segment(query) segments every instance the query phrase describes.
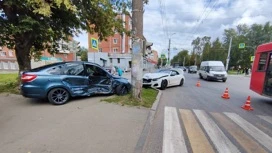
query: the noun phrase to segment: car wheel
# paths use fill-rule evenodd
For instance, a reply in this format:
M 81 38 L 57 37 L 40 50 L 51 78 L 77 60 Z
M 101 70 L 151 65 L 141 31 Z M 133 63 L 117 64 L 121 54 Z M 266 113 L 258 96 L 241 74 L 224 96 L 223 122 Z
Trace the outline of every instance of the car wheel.
M 55 105 L 60 105 L 64 104 L 69 100 L 70 96 L 67 90 L 66 90 L 62 88 L 55 88 L 51 90 L 50 91 L 48 94 L 48 98 L 49 102 Z
M 167 80 L 162 80 L 161 85 L 161 90 L 167 89 L 166 88 L 168 83 Z
M 182 86 L 184 83 L 184 79 L 181 79 L 179 86 Z
M 204 78 L 202 76 L 199 72 L 199 78 L 202 79 Z
M 226 82 L 226 79 L 221 80 L 224 82 Z
M 116 88 L 116 94 L 121 96 L 122 95 L 126 95 L 128 92 L 128 90 L 126 86 L 124 85 L 118 85 Z

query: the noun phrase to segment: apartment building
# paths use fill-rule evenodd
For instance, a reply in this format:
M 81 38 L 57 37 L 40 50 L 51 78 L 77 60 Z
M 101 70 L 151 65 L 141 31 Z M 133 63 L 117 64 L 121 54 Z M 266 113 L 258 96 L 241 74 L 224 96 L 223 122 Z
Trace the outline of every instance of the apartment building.
M 0 45 L 0 70 L 18 70 L 18 64 L 16 58 L 15 51 L 11 49 L 9 49 L 6 47 L 1 47 Z
M 72 61 L 76 60 L 76 54 L 74 50 L 69 49 L 68 43 L 63 41 L 61 46 L 60 44 L 59 53 L 52 55 L 47 51 L 42 51 L 42 54 L 40 60 L 37 61 L 37 60 L 32 59 L 31 62 L 31 67 L 34 68 L 45 65 L 57 62 L 68 61 Z M 9 49 L 6 47 L 0 47 L 0 71 L 8 71 L 19 70 L 19 68 L 16 57 L 15 50 L 11 49 Z

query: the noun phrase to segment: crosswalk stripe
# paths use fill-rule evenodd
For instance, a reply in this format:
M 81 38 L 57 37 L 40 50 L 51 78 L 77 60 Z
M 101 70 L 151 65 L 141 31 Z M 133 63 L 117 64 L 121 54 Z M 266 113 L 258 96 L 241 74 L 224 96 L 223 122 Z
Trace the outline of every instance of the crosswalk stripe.
M 272 138 L 257 128 L 253 125 L 242 118 L 238 115 L 233 113 L 224 112 L 225 115 L 227 116 L 238 125 L 242 128 L 249 134 L 254 138 L 261 144 L 267 148 L 271 153 L 272 151 Z
M 211 114 L 219 123 L 223 127 L 235 138 L 240 145 L 244 148 L 247 153 L 265 153 L 268 151 L 266 151 L 255 141 L 250 137 L 237 125 L 222 114 L 218 113 L 211 113 Z
M 186 153 L 188 152 L 186 147 L 184 138 L 183 134 L 181 130 L 179 119 L 177 113 L 176 108 L 170 107 L 165 107 L 164 118 L 164 124 L 163 143 L 163 147 L 162 152 L 165 153 L 178 153 L 183 152 L 181 153 Z
M 193 152 L 196 153 L 214 153 L 214 151 L 212 147 L 198 123 L 192 112 L 190 110 L 180 109 L 179 112 L 180 110 L 181 117 L 185 127 L 186 132 L 188 136 L 191 146 Z
M 240 152 L 225 135 L 211 118 L 209 118 L 207 114 L 204 111 L 200 110 L 195 110 L 195 109 L 193 110 L 199 120 L 204 128 L 208 136 L 209 136 L 216 148 L 219 153 L 236 153 Z
M 271 125 L 272 123 L 272 117 L 270 116 L 265 116 L 259 115 L 257 116 L 264 120 L 270 123 Z

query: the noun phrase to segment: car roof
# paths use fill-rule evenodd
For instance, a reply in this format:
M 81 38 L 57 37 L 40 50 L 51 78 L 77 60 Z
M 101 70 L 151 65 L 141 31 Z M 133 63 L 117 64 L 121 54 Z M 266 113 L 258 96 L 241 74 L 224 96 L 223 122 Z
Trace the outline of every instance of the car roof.
M 66 62 L 59 62 L 50 64 L 35 68 L 30 70 L 32 72 L 36 72 L 44 70 L 52 67 L 64 64 L 71 63 L 87 64 L 90 64 L 95 65 L 101 67 L 100 65 L 95 63 L 84 61 L 70 61 Z

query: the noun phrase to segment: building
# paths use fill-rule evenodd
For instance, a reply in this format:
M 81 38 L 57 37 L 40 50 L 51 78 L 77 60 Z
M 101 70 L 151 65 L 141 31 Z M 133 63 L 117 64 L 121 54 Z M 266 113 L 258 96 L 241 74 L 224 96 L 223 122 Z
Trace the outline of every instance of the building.
M 36 60 L 32 59 L 31 62 L 31 68 L 35 68 L 41 66 L 57 62 L 68 61 L 72 61 L 76 60 L 76 48 L 78 48 L 74 46 L 72 47 L 71 48 L 70 43 L 64 42 L 62 42 L 59 49 L 60 50 L 58 54 L 52 55 L 47 51 L 42 51 L 42 54 L 40 60 Z M 19 70 L 19 68 L 16 57 L 15 50 L 11 49 L 9 49 L 6 47 L 0 47 L 0 71 L 6 71 Z M 72 40 L 71 42 L 78 44 L 79 43 Z
M 96 63 L 101 65 L 102 66 L 108 66 L 112 65 L 117 66 L 123 69 L 123 70 L 127 70 L 131 68 L 131 47 L 132 45 L 131 38 L 124 33 L 122 34 L 121 34 L 117 32 L 112 36 L 111 36 L 106 39 L 108 40 L 98 41 L 98 49 L 93 49 L 91 44 L 92 38 L 99 40 L 97 34 L 88 34 L 88 52 L 89 50 L 88 57 L 88 61 Z M 130 15 L 119 14 L 116 18 L 121 18 L 125 22 L 124 25 L 127 30 L 131 30 L 132 28 L 132 20 Z
M 124 54 L 131 53 L 131 47 L 132 41 L 131 43 L 131 38 L 124 33 L 122 34 L 121 34 L 117 32 L 116 31 L 114 35 L 107 38 L 107 40 L 99 41 L 98 50 L 92 48 L 91 45 L 91 38 L 99 39 L 97 35 L 98 34 L 92 34 L 88 33 L 88 38 L 89 46 L 88 48 L 89 52 L 98 52 L 115 53 Z M 117 18 L 123 18 L 121 19 L 125 22 L 124 25 L 127 30 L 131 30 L 132 28 L 132 20 L 130 15 L 126 15 L 122 14 L 124 15 L 118 15 Z
M 16 58 L 15 51 L 11 49 L 9 49 L 6 47 L 0 47 L 0 70 L 17 70 L 19 69 L 18 64 Z

